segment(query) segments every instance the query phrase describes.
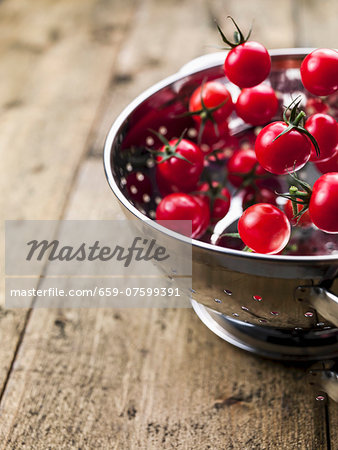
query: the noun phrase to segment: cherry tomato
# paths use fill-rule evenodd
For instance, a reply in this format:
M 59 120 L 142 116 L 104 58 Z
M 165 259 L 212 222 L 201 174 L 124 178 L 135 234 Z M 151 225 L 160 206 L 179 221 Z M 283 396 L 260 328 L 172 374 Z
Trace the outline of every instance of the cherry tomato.
M 213 206 L 211 213 L 211 222 L 214 223 L 218 221 L 224 217 L 228 213 L 230 206 L 231 201 L 231 197 L 229 192 L 227 188 L 223 187 L 217 182 L 212 182 L 212 190 L 208 183 L 203 183 L 198 187 L 198 191 L 202 193 L 194 196 L 200 197 L 208 207 L 210 209 L 211 203 Z M 208 195 L 203 195 L 204 192 Z
M 186 139 L 182 139 L 176 149 L 175 146 L 179 140 L 175 139 L 169 141 L 168 145 L 163 145 L 160 150 L 160 154 L 156 158 L 157 162 L 156 169 L 156 175 L 158 182 L 170 191 L 181 191 L 188 192 L 194 189 L 196 186 L 204 166 L 204 157 L 203 153 L 197 145 Z
M 311 154 L 310 161 L 320 162 L 321 161 L 325 161 L 329 159 L 333 156 L 336 151 L 336 148 L 338 144 L 338 123 L 334 118 L 326 114 L 318 113 L 311 116 L 306 120 L 305 127 L 313 136 L 316 140 L 319 146 L 320 154 L 317 158 L 315 149 L 312 144 L 312 149 Z
M 271 190 L 263 187 L 259 189 L 258 188 L 254 189 L 253 187 L 250 187 L 245 190 L 242 202 L 243 209 L 246 209 L 251 206 L 257 203 L 266 203 L 276 205 L 276 201 L 277 195 Z
M 245 210 L 238 222 L 238 231 L 244 243 L 255 252 L 267 254 L 275 254 L 280 252 L 287 244 L 290 237 L 291 229 L 289 221 L 284 213 L 275 206 L 265 203 L 260 203 L 252 206 Z
M 312 222 L 321 230 L 330 233 L 338 233 L 338 172 L 331 172 L 323 175 L 316 181 L 313 187 L 309 205 L 309 211 Z
M 234 107 L 231 95 L 225 85 L 216 81 L 210 81 L 198 87 L 193 93 L 190 98 L 189 105 L 189 111 L 192 113 L 200 112 L 197 114 L 193 114 L 193 118 L 199 125 L 204 119 L 212 123 L 211 118 L 213 118 L 217 124 L 223 123 L 233 111 Z M 201 104 L 203 99 L 204 106 Z M 209 113 L 211 117 L 209 117 L 208 117 Z
M 201 136 L 201 140 L 200 147 L 204 154 L 207 155 L 211 153 L 215 149 L 224 148 L 227 144 L 230 138 L 228 124 L 227 122 L 223 122 L 222 124 L 218 124 L 216 128 L 212 122 L 206 122 L 204 126 L 203 132 Z M 197 131 L 199 132 L 201 125 L 197 125 Z
M 315 165 L 319 171 L 323 174 L 330 172 L 338 172 L 338 146 L 333 156 L 329 159 L 323 162 L 315 162 Z
M 276 114 L 278 107 L 278 100 L 274 90 L 269 86 L 262 84 L 251 88 L 243 89 L 238 98 L 236 105 L 236 111 L 238 116 L 246 122 L 255 126 L 265 124 L 271 121 L 272 117 Z
M 192 196 L 184 193 L 172 193 L 163 198 L 157 207 L 156 212 L 156 220 L 160 222 L 163 221 L 170 221 L 165 223 L 166 227 L 194 238 L 199 238 L 205 232 L 209 222 L 209 209 L 205 207 L 205 204 L 196 199 Z M 191 233 L 187 231 L 186 223 L 179 222 L 181 221 L 191 221 Z
M 284 209 L 285 213 L 289 220 L 292 225 L 302 227 L 307 227 L 311 225 L 312 223 L 309 213 L 309 210 L 305 211 L 300 217 L 301 218 L 294 218 L 294 214 L 291 200 L 289 200 L 284 204 Z M 299 212 L 303 210 L 305 205 L 297 204 L 297 211 Z
M 289 172 L 296 171 L 302 168 L 310 158 L 311 150 L 311 141 L 306 135 L 294 129 L 274 140 L 278 136 L 289 126 L 281 120 L 270 124 L 263 128 L 256 139 L 255 148 L 256 156 L 258 161 L 264 169 L 274 174 L 284 175 Z
M 265 47 L 261 44 L 253 41 L 248 41 L 234 47 L 227 55 L 224 65 L 225 74 L 229 80 L 242 89 L 255 86 L 261 83 L 269 74 L 271 66 L 271 59 L 269 54 Z
M 126 184 L 127 189 L 130 196 L 133 200 L 142 203 L 146 202 L 147 196 L 149 199 L 152 194 L 152 185 L 150 180 L 148 176 L 140 172 L 131 172 L 126 178 L 127 183 Z
M 202 210 L 202 216 L 203 218 L 201 222 L 201 231 L 202 235 L 204 235 L 211 221 L 210 213 L 210 209 L 209 204 L 202 198 L 198 196 L 200 195 L 192 195 L 195 200 L 200 206 Z
M 306 107 L 306 111 L 307 115 L 309 115 L 317 113 L 326 113 L 329 111 L 329 107 L 322 99 L 318 98 L 310 98 L 307 100 Z
M 303 84 L 306 89 L 314 95 L 325 96 L 332 94 L 338 89 L 338 53 L 336 50 L 328 49 L 317 49 L 305 57 L 301 65 L 300 71 Z
M 266 172 L 258 163 L 256 156 L 255 151 L 251 149 L 241 149 L 233 154 L 229 160 L 227 166 L 228 175 L 228 179 L 232 185 L 236 187 L 240 187 L 247 180 L 249 184 L 254 181 L 254 176 L 261 176 L 266 174 Z M 248 179 L 252 173 L 251 179 L 252 180 Z

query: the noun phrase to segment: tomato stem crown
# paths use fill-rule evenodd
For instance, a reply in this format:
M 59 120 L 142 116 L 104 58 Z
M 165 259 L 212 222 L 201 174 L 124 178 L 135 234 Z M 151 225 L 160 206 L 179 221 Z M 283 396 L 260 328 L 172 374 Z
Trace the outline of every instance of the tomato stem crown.
M 319 146 L 316 140 L 312 134 L 304 127 L 306 116 L 305 112 L 299 109 L 299 106 L 302 101 L 301 95 L 299 96 L 291 102 L 289 106 L 286 107 L 283 113 L 283 121 L 289 126 L 285 130 L 280 133 L 273 141 L 275 141 L 292 130 L 294 129 L 304 134 L 309 138 L 315 149 L 317 156 L 320 156 L 320 151 Z M 290 115 L 288 119 L 287 114 L 290 110 Z
M 214 128 L 216 136 L 219 137 L 219 128 L 217 123 L 213 116 L 213 113 L 222 107 L 229 101 L 229 96 L 223 101 L 219 104 L 213 107 L 207 107 L 204 101 L 203 96 L 203 91 L 206 83 L 206 79 L 203 79 L 201 86 L 200 96 L 201 104 L 201 109 L 194 111 L 189 111 L 178 116 L 179 117 L 186 117 L 199 116 L 201 120 L 201 123 L 198 134 L 198 141 L 199 145 L 205 128 L 206 123 L 209 121 L 213 123 Z
M 148 151 L 154 155 L 163 158 L 159 161 L 157 161 L 157 164 L 160 164 L 174 157 L 185 161 L 192 165 L 194 164 L 185 157 L 179 153 L 178 153 L 177 149 L 183 138 L 187 130 L 185 128 L 181 134 L 174 145 L 171 145 L 169 141 L 160 133 L 154 130 L 148 129 L 162 142 L 163 146 L 163 151 L 159 151 L 147 148 Z

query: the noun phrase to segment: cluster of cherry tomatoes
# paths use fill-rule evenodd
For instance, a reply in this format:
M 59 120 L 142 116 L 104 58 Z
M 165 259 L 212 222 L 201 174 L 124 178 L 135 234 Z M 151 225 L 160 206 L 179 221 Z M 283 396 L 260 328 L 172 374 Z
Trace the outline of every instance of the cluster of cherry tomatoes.
M 188 220 L 192 222 L 191 238 L 200 238 L 228 213 L 231 202 L 230 190 L 241 198 L 244 211 L 238 222 L 238 234 L 248 250 L 268 254 L 276 254 L 282 251 L 290 240 L 291 226 L 303 227 L 314 226 L 327 233 L 338 233 L 338 125 L 322 98 L 311 96 L 306 106 L 307 111 L 314 111 L 308 118 L 300 106 L 303 99 L 296 98 L 284 111 L 283 120 L 272 121 L 279 108 L 279 100 L 273 88 L 264 82 L 270 73 L 271 61 L 268 51 L 262 44 L 249 40 L 249 35 L 245 38 L 234 21 L 235 29 L 234 42 L 230 42 L 219 28 L 223 40 L 230 49 L 225 60 L 224 69 L 227 79 L 242 90 L 235 104 L 230 92 L 222 81 L 204 81 L 190 96 L 187 114 L 194 119 L 198 135 L 195 143 L 184 133 L 178 138 L 168 140 L 160 133 L 154 132 L 163 146 L 152 150 L 156 163 L 156 181 L 163 198 L 156 208 L 156 219 L 173 221 Z M 329 49 L 319 49 L 306 56 L 300 67 L 301 80 L 306 90 L 314 96 L 330 96 L 338 90 L 338 51 Z M 229 159 L 224 151 L 224 144 L 231 139 L 227 120 L 234 111 L 244 122 L 253 126 L 264 126 L 250 147 L 237 149 Z M 311 186 L 296 175 L 310 160 L 323 175 Z M 227 183 L 214 180 L 208 171 L 208 166 L 215 161 L 222 163 Z M 281 193 L 280 176 L 292 177 L 292 184 L 288 192 Z M 282 197 L 286 198 L 283 206 L 276 201 Z

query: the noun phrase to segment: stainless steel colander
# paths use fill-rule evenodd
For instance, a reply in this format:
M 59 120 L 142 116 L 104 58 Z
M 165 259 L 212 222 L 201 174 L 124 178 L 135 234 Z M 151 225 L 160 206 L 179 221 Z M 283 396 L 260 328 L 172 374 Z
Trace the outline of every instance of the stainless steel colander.
M 193 283 L 192 306 L 202 321 L 217 335 L 240 348 L 274 359 L 297 360 L 311 360 L 332 359 L 338 356 L 338 300 L 334 293 L 338 291 L 338 259 L 336 254 L 308 256 L 272 256 L 249 253 L 217 246 L 204 242 L 192 240 L 193 268 Z M 153 138 L 148 129 L 162 129 L 169 137 L 176 136 L 186 127 L 189 135 L 194 136 L 193 125 L 190 118 L 177 118 L 184 110 L 184 103 L 193 90 L 205 79 L 211 80 L 225 76 L 222 67 L 225 53 L 216 53 L 199 58 L 183 67 L 180 72 L 160 82 L 136 98 L 118 117 L 109 132 L 104 149 L 104 164 L 108 182 L 126 213 L 144 222 L 145 226 L 161 229 L 154 221 L 144 220 L 153 217 L 158 197 L 156 193 L 139 204 L 126 188 L 126 175 L 137 168 L 138 160 L 124 158 L 124 149 L 134 146 L 151 145 Z M 271 51 L 272 69 L 269 82 L 286 99 L 290 92 L 297 94 L 303 91 L 299 76 L 299 65 L 310 49 L 284 49 Z M 246 126 L 235 118 L 230 123 L 231 133 L 239 131 Z M 183 246 L 190 245 L 186 238 L 179 236 L 171 239 L 179 240 Z M 310 238 L 316 242 L 316 234 Z M 163 228 L 163 233 L 170 234 Z

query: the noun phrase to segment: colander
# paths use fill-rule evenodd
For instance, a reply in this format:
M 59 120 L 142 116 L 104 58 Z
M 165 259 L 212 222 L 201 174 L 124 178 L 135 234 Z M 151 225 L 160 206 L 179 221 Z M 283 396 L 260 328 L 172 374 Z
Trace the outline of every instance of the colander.
M 104 150 L 104 166 L 109 185 L 120 202 L 126 214 L 142 222 L 145 227 L 155 228 L 182 245 L 192 245 L 193 271 L 191 305 L 204 324 L 220 337 L 236 346 L 259 355 L 279 360 L 312 361 L 327 359 L 333 360 L 338 354 L 338 299 L 333 292 L 338 291 L 337 273 L 338 269 L 338 259 L 336 254 L 301 256 L 261 255 L 218 246 L 197 240 L 190 241 L 182 235 L 173 235 L 153 220 L 159 197 L 156 192 L 138 203 L 127 188 L 126 179 L 129 173 L 139 169 L 140 162 L 137 157 L 126 157 L 126 149 L 152 145 L 154 138 L 149 129 L 159 130 L 170 138 L 179 135 L 183 129 L 188 128 L 188 136 L 196 136 L 191 117 L 182 117 L 190 93 L 206 79 L 210 80 L 224 77 L 223 69 L 224 53 L 220 52 L 199 58 L 187 64 L 176 74 L 158 83 L 137 97 L 119 116 L 109 131 Z M 302 60 L 312 49 L 280 49 L 271 51 L 272 67 L 269 83 L 277 90 L 283 101 L 287 101 L 291 92 L 294 96 L 304 91 L 299 76 L 299 67 Z M 231 134 L 239 133 L 248 126 L 233 116 L 230 121 Z M 321 245 L 315 231 L 308 237 L 309 245 Z M 232 221 L 239 217 L 235 209 L 230 215 Z M 238 93 L 225 79 L 235 98 Z M 150 166 L 146 171 L 151 179 L 153 170 Z

